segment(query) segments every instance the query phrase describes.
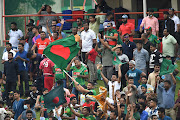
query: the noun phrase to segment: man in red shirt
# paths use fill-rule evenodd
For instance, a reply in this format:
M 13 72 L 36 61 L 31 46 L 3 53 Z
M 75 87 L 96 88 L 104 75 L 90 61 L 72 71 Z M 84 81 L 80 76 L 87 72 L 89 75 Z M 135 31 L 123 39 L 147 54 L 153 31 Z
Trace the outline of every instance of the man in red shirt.
M 46 88 L 50 91 L 52 89 L 54 82 L 54 72 L 53 74 L 54 67 L 54 63 L 48 58 L 44 55 L 44 58 L 40 63 L 39 69 L 43 71 L 44 79 L 44 88 Z
M 46 34 L 43 30 L 40 35 L 41 38 L 37 39 L 35 43 L 31 49 L 35 54 L 35 48 L 37 47 L 38 48 L 38 52 L 39 54 L 43 54 L 44 49 L 50 44 L 50 40 L 48 38 L 44 38 L 46 37 Z
M 123 22 L 121 26 L 119 28 L 119 33 L 121 37 L 122 40 L 124 34 L 128 33 L 130 37 L 130 41 L 133 42 L 133 37 L 135 33 L 134 29 L 135 31 L 135 25 L 129 22 L 127 22 L 128 16 L 127 15 L 123 15 L 122 18 L 122 22 Z
M 92 94 L 94 93 L 90 92 L 86 94 L 85 97 L 86 102 L 83 104 L 83 107 L 91 107 L 91 104 L 94 111 L 95 108 L 95 102 L 91 101 L 89 97 L 87 96 L 90 95 L 94 95 Z

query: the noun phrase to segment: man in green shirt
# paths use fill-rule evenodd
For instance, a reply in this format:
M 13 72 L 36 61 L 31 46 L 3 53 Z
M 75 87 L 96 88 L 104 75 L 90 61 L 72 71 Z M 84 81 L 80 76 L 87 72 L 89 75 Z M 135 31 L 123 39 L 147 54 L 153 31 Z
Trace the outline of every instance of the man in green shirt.
M 70 105 L 69 103 L 69 107 L 73 114 L 74 114 L 78 117 L 83 119 L 92 120 L 96 120 L 95 117 L 94 118 L 91 114 L 90 116 L 90 108 L 88 107 L 83 107 L 82 112 L 82 114 L 79 113 L 74 111 L 70 106 Z
M 104 37 L 106 38 L 104 38 L 107 42 L 108 40 L 108 44 L 112 47 L 115 47 L 117 43 L 118 38 L 118 34 L 117 30 L 114 29 L 112 23 L 108 23 L 107 30 L 104 34 L 105 36 Z
M 147 30 L 146 31 L 148 36 L 148 40 L 153 44 L 155 44 L 159 46 L 157 47 L 159 51 L 160 47 L 160 40 L 158 40 L 158 37 L 152 34 L 152 29 L 153 28 L 149 27 L 145 29 Z
M 66 69 L 68 71 L 72 70 L 73 73 L 72 76 L 78 83 L 79 84 L 84 87 L 85 87 L 85 81 L 88 77 L 88 71 L 86 67 L 82 65 L 81 64 L 80 60 L 78 58 L 74 57 L 68 65 Z M 74 84 L 73 85 L 72 93 L 76 95 L 77 101 L 78 99 L 78 94 L 80 94 L 76 88 Z M 72 66 L 73 61 L 75 64 L 75 66 Z
M 67 78 L 66 73 L 65 75 L 64 71 L 62 71 L 59 67 L 58 69 L 57 65 L 54 65 L 55 81 L 56 82 L 59 80 L 63 81 L 64 84 L 63 87 L 66 88 Z

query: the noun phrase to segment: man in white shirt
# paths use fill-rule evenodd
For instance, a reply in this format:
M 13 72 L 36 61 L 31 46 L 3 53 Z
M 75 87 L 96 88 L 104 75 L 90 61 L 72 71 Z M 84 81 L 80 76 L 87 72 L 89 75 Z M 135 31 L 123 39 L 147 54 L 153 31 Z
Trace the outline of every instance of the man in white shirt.
M 180 30 L 180 21 L 179 17 L 174 14 L 174 10 L 175 11 L 173 8 L 169 8 L 169 10 L 170 18 L 174 21 L 175 25 L 175 32 L 179 32 Z
M 12 45 L 12 48 L 15 49 L 17 49 L 19 42 L 19 40 L 17 39 L 19 39 L 23 36 L 23 32 L 19 29 L 17 27 L 17 23 L 13 22 L 11 24 L 11 30 L 8 32 L 7 37 L 9 37 L 9 43 L 13 44 Z
M 12 44 L 11 43 L 7 43 L 6 46 L 6 52 L 4 52 L 2 58 L 2 62 L 0 63 L 4 64 L 5 61 L 8 61 L 8 53 L 11 52 L 13 53 L 13 57 L 15 57 L 16 53 L 13 49 L 12 51 Z
M 83 26 L 84 27 L 84 31 L 81 32 L 81 38 L 80 43 L 82 50 L 81 48 L 82 56 L 82 60 L 84 64 L 85 60 L 85 57 L 86 53 L 91 51 L 92 49 L 93 42 L 94 44 L 96 41 L 96 35 L 94 31 L 90 29 L 89 28 L 89 23 L 87 22 L 85 22 Z
M 115 96 L 116 89 L 117 90 L 121 88 L 121 63 L 118 68 L 118 79 L 115 73 L 112 75 L 111 80 L 111 81 L 106 78 L 102 72 L 102 68 L 101 67 L 101 72 L 100 72 L 103 79 L 106 83 L 107 84 L 109 85 L 109 98 L 112 99 L 113 99 L 114 95 L 113 97 L 113 93 Z M 113 92 L 114 90 L 114 93 Z

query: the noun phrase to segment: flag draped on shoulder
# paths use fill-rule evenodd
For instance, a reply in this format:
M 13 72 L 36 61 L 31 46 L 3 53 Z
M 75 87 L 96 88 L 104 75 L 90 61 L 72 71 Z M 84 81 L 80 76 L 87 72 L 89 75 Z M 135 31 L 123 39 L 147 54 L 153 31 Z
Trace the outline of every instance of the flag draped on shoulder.
M 43 54 L 44 54 L 61 69 L 63 69 L 67 67 L 67 65 L 72 58 L 76 56 L 80 48 L 76 41 L 75 42 L 75 37 L 72 35 L 68 37 L 63 39 L 57 40 L 52 43 L 45 48 L 43 52 Z
M 45 108 L 49 109 L 48 110 L 48 111 L 54 109 L 55 107 L 59 107 L 58 106 L 63 104 L 67 102 L 64 96 L 64 93 L 63 84 L 59 86 L 58 86 L 45 95 L 44 96 L 44 100 Z
M 164 57 L 162 64 L 161 62 L 160 75 L 163 75 L 171 73 L 177 68 L 177 65 L 173 65 L 171 60 L 165 59 Z

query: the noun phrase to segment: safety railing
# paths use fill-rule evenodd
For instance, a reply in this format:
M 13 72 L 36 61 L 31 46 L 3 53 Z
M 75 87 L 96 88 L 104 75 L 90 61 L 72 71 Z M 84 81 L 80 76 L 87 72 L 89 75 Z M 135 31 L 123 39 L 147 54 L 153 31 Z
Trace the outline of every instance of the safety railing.
M 43 15 L 33 14 L 23 14 L 9 15 L 5 15 L 1 16 L 4 18 L 4 30 L 5 34 L 4 32 L 5 37 L 3 41 L 4 42 L 8 42 L 8 40 L 6 40 L 6 26 L 5 22 L 6 24 L 5 18 L 12 17 L 24 17 L 25 31 L 26 29 L 26 18 L 29 17 L 29 18 L 32 17 L 48 16 L 82 16 L 97 15 L 106 15 L 106 13 L 97 13 L 85 14 L 87 13 L 81 14 L 66 14 L 59 13 L 55 14 L 51 14 L 47 15 L 48 14 Z M 116 21 L 116 15 L 121 15 L 125 14 L 130 15 L 134 15 L 143 14 L 143 12 L 121 12 L 119 13 L 114 13 L 114 21 Z M 154 12 L 154 14 L 161 14 L 164 12 Z M 133 38 L 133 40 L 141 40 L 141 38 Z M 175 13 L 180 13 L 180 11 L 175 11 Z M 148 12 L 147 13 L 148 15 Z

